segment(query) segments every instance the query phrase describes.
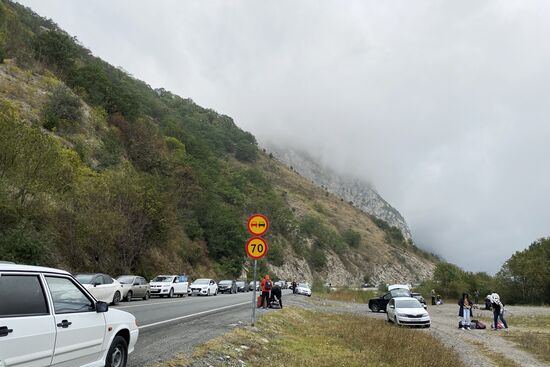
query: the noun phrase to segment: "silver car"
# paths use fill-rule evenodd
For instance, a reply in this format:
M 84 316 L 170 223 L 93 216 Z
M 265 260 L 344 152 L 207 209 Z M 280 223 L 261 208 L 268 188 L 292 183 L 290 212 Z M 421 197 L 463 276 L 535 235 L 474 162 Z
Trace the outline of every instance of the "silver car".
M 145 300 L 149 299 L 150 295 L 150 286 L 148 282 L 144 278 L 140 276 L 130 275 L 122 275 L 116 279 L 121 283 L 122 287 L 122 296 L 125 301 L 130 301 L 134 298 L 141 298 Z

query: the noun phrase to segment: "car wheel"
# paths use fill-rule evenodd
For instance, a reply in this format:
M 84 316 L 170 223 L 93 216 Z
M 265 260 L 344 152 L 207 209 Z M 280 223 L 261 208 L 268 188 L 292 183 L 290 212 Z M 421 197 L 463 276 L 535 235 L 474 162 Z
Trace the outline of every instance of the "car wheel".
M 377 304 L 373 304 L 371 308 L 372 312 L 379 312 L 380 310 L 379 311 L 379 306 Z
M 171 288 L 169 293 L 168 298 L 173 298 L 174 294 L 174 292 L 173 288 Z
M 126 341 L 122 336 L 116 336 L 113 341 L 109 349 L 106 360 L 105 367 L 125 367 L 127 363 L 128 355 L 128 349 Z
M 128 292 L 125 299 L 126 302 L 130 302 L 131 301 L 133 296 L 133 292 L 132 291 L 128 291 Z
M 118 305 L 120 303 L 121 297 L 120 292 L 118 291 L 116 291 L 113 297 L 112 305 Z
M 146 292 L 145 297 L 144 295 L 143 300 L 147 301 L 150 297 L 150 293 L 148 292 Z
M 397 321 L 397 317 L 395 315 L 394 318 L 394 323 L 395 325 L 399 325 Z

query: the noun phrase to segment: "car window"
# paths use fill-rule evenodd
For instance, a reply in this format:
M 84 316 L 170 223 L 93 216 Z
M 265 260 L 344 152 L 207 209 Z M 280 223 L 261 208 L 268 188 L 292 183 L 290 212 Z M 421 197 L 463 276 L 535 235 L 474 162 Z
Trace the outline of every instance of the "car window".
M 99 275 L 96 276 L 95 276 L 91 284 L 92 284 L 96 285 L 94 284 L 103 285 L 104 283 L 104 281 L 103 276 Z
M 188 280 L 186 276 L 180 276 L 180 281 L 181 283 L 188 282 Z
M 411 298 L 412 299 L 402 300 L 398 300 L 397 305 L 397 307 L 402 308 L 423 308 L 423 307 L 417 299 Z
M 113 279 L 110 276 L 106 275 L 102 275 L 104 282 L 104 284 L 111 284 L 113 283 Z
M 134 277 L 130 276 L 121 276 L 116 279 L 122 284 L 133 284 L 134 282 Z
M 139 281 L 140 285 L 146 285 L 147 283 L 144 278 L 141 278 L 140 276 Z
M 46 276 L 46 280 L 53 300 L 54 308 L 56 314 L 62 314 L 94 311 L 94 303 L 74 284 L 72 280 L 62 277 L 58 277 Z
M 45 293 L 38 275 L 13 275 L 1 274 L 0 279 L 0 317 L 11 317 L 32 316 L 45 315 L 49 314 Z

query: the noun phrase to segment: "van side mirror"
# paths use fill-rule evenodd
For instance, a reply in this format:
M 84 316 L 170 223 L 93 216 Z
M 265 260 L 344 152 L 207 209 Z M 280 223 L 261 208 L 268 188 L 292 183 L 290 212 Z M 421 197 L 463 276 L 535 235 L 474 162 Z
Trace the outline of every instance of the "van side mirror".
M 108 311 L 109 307 L 109 306 L 106 302 L 98 301 L 96 304 L 96 312 L 99 313 L 103 313 Z

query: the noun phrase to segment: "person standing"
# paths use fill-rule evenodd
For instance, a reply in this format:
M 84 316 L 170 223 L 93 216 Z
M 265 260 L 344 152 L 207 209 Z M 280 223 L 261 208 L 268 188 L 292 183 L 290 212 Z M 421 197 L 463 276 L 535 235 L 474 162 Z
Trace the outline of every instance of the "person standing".
M 295 280 L 294 282 L 293 280 L 292 285 L 293 294 L 296 294 L 297 290 L 297 284 Z
M 477 305 L 479 300 L 479 296 L 480 294 L 478 290 L 476 289 L 474 292 L 474 304 L 476 304 Z
M 460 305 L 459 312 L 459 316 L 463 318 L 461 329 L 471 330 L 470 323 L 471 318 L 472 314 L 472 304 L 470 300 L 469 296 L 467 293 L 463 293 L 462 297 L 461 298 L 458 303 L 459 307 Z
M 492 330 L 498 330 L 498 320 L 500 319 L 505 329 L 505 331 L 508 331 L 508 326 L 506 321 L 504 318 L 504 304 L 501 302 L 500 297 L 497 293 L 493 293 L 490 297 L 491 299 L 493 311 L 494 321 Z
M 262 281 L 261 280 L 262 296 L 261 294 L 262 304 L 263 308 L 266 309 L 268 305 L 270 297 L 270 293 L 273 287 L 273 283 L 270 279 L 269 275 L 266 274 L 266 275 Z
M 431 297 L 432 305 L 436 305 L 436 293 L 434 289 L 432 289 L 431 292 Z

